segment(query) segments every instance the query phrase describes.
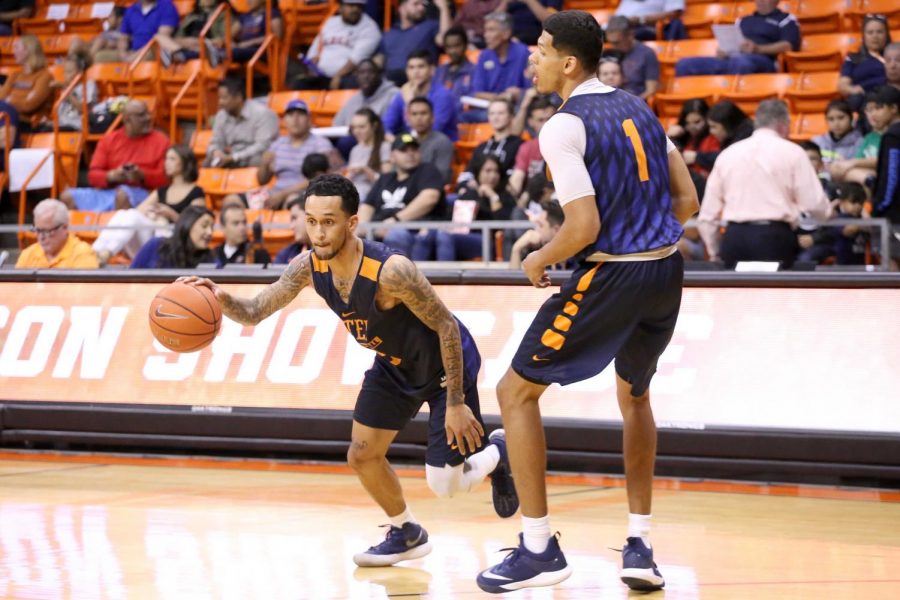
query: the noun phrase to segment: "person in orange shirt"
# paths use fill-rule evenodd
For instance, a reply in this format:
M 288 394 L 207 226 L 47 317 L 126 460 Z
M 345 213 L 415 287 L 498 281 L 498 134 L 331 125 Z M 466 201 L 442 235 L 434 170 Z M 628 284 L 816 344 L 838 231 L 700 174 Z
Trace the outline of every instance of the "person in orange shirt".
M 38 203 L 34 209 L 34 229 L 38 241 L 27 248 L 21 253 L 16 264 L 16 268 L 42 268 L 95 269 L 99 267 L 96 255 L 90 245 L 68 232 L 69 212 L 64 203 L 55 199 L 47 199 Z
M 53 102 L 52 76 L 47 67 L 47 61 L 38 38 L 33 35 L 22 35 L 13 41 L 13 52 L 16 62 L 22 66 L 22 71 L 12 73 L 0 89 L 0 100 L 7 102 L 15 108 L 18 113 L 22 129 L 37 125 L 43 117 L 49 117 Z

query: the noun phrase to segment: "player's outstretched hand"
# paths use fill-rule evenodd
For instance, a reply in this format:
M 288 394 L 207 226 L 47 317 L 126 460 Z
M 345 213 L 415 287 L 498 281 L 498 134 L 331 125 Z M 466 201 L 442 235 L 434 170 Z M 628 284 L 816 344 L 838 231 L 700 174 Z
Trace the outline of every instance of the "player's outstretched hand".
M 538 288 L 547 288 L 550 284 L 550 278 L 546 271 L 545 265 L 538 259 L 536 251 L 526 257 L 522 263 L 522 268 L 524 272 L 533 285 Z
M 448 445 L 457 447 L 462 455 L 473 453 L 481 446 L 484 430 L 481 424 L 475 417 L 471 409 L 465 403 L 446 407 L 445 424 Z
M 204 286 L 208 288 L 213 292 L 217 299 L 221 300 L 221 298 L 226 293 L 210 279 L 196 276 L 182 276 L 177 279 L 176 282 L 197 286 Z

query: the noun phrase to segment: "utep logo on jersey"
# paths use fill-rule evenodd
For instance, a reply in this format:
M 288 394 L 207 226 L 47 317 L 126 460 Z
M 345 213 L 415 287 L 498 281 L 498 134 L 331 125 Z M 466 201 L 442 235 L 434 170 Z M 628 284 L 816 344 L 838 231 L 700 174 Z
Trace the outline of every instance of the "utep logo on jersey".
M 369 347 L 367 333 L 368 320 L 366 319 L 343 318 L 344 316 L 342 313 L 343 322 L 345 327 L 351 335 L 353 335 L 357 342 L 365 347 Z M 379 343 L 382 341 L 376 337 Z M 373 349 L 375 346 L 371 346 Z

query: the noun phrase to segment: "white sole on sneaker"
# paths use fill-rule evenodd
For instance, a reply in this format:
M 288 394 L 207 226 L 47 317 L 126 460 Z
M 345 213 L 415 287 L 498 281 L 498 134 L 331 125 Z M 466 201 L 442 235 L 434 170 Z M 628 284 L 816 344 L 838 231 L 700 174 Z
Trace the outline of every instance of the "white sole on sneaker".
M 378 567 L 391 566 L 399 562 L 423 557 L 430 553 L 432 549 L 431 543 L 427 542 L 424 544 L 416 547 L 402 553 L 387 555 L 379 555 L 369 554 L 365 552 L 353 555 L 353 560 L 356 565 L 362 567 Z
M 509 591 L 513 591 L 526 588 L 551 586 L 566 580 L 572 573 L 572 565 L 568 565 L 559 571 L 544 572 L 528 580 L 507 583 L 496 586 Z
M 655 574 L 652 569 L 625 568 L 620 571 L 620 578 L 630 589 L 637 590 L 652 590 L 661 589 L 665 584 L 664 578 Z

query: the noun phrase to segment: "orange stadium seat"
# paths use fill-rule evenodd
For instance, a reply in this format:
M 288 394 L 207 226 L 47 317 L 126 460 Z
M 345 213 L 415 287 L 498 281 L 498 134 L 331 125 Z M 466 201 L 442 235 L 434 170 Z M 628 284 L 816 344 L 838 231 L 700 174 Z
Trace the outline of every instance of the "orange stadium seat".
M 844 58 L 848 53 L 858 49 L 861 39 L 860 35 L 855 33 L 832 33 L 811 35 L 802 37 L 800 50 L 796 52 L 792 51 L 786 52 L 783 57 L 786 72 L 833 71 L 838 71 Z
M 723 93 L 719 98 L 732 101 L 749 114 L 753 114 L 758 103 L 763 100 L 771 98 L 782 98 L 787 90 L 796 84 L 797 75 L 788 73 L 776 73 L 772 74 L 749 74 L 737 76 L 734 87 L 730 90 Z
M 657 93 L 655 98 L 657 113 L 662 117 L 678 116 L 685 101 L 696 98 L 701 98 L 711 105 L 724 93 L 732 89 L 735 81 L 735 76 L 729 75 L 714 75 L 710 76 L 701 76 L 679 77 L 672 80 L 667 91 L 663 93 Z
M 326 91 L 317 107 L 312 110 L 313 126 L 320 127 L 326 127 L 331 125 L 335 116 L 342 106 L 353 96 L 360 91 L 356 89 L 339 89 Z
M 869 14 L 877 14 L 884 15 L 887 19 L 890 28 L 900 28 L 900 4 L 895 0 L 854 0 L 852 8 L 848 9 L 845 14 L 848 30 L 856 32 L 861 31 L 861 23 L 865 16 Z
M 564 0 L 564 8 L 568 10 L 578 10 L 591 11 L 595 9 L 614 8 L 617 6 L 619 0 Z
M 172 0 L 179 15 L 179 17 L 183 18 L 194 10 L 195 4 L 195 0 Z
M 287 58 L 293 49 L 310 45 L 316 36 L 325 20 L 337 11 L 338 3 L 334 0 L 328 0 L 324 2 L 312 4 L 307 4 L 306 0 L 280 0 L 279 5 L 285 27 L 283 46 L 283 57 Z
M 194 131 L 191 138 L 190 147 L 197 159 L 198 164 L 202 164 L 205 159 L 209 145 L 211 141 L 213 133 L 213 129 L 202 129 Z
M 848 0 L 799 0 L 793 13 L 797 18 L 803 35 L 823 33 L 835 33 L 843 30 L 844 12 L 848 7 Z
M 268 96 L 268 107 L 280 116 L 283 116 L 288 102 L 295 99 L 300 99 L 306 102 L 311 112 L 313 112 L 318 109 L 325 95 L 325 91 L 319 90 L 307 90 L 303 91 L 288 91 L 273 93 Z
M 804 73 L 797 76 L 794 86 L 785 91 L 785 98 L 794 113 L 807 113 L 824 112 L 826 106 L 831 100 L 839 97 L 837 87 L 839 73 L 835 71 L 829 72 L 820 72 Z
M 57 152 L 56 163 L 57 167 L 55 176 L 57 187 L 60 190 L 77 185 L 79 171 L 84 145 L 84 137 L 81 132 L 60 132 L 54 141 L 54 133 L 41 133 L 27 134 L 23 136 L 23 146 L 27 148 L 46 148 L 53 149 Z
M 791 131 L 789 137 L 792 141 L 800 142 L 809 140 L 816 136 L 823 134 L 827 132 L 827 126 L 825 116 L 822 112 L 816 113 L 793 114 L 791 117 Z
M 686 6 L 682 19 L 689 38 L 693 39 L 712 38 L 712 24 L 731 23 L 735 21 L 735 5 L 727 2 L 721 3 L 693 4 Z
M 200 168 L 196 185 L 205 191 L 207 206 L 211 208 L 216 206 L 214 199 L 220 199 L 224 197 L 224 193 L 228 170 L 220 168 Z
M 716 39 L 695 39 L 693 40 L 678 40 L 670 41 L 666 46 L 666 52 L 663 54 L 658 54 L 661 72 L 661 80 L 667 80 L 674 77 L 674 72 L 675 64 L 679 59 L 696 56 L 715 56 L 718 46 Z
M 293 230 L 290 228 L 278 229 L 264 229 L 264 244 L 267 251 L 274 257 L 277 252 L 293 242 Z M 290 225 L 290 211 L 286 210 L 271 211 L 270 224 Z

